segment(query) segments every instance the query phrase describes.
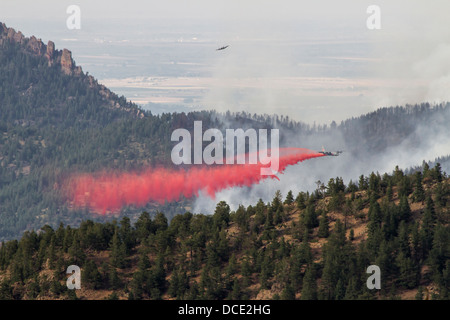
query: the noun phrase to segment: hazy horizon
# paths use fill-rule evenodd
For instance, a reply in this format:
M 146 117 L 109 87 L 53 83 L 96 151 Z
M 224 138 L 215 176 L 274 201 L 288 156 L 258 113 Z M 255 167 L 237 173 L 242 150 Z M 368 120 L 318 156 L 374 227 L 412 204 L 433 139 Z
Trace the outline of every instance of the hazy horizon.
M 378 1 L 381 11 L 381 30 L 370 30 L 366 28 L 367 7 L 374 3 L 367 1 L 320 1 L 313 3 L 302 1 L 282 1 L 275 3 L 268 1 L 208 1 L 204 0 L 159 2 L 131 0 L 126 2 L 89 1 L 62 1 L 48 0 L 38 2 L 6 0 L 0 13 L 0 21 L 28 36 L 34 35 L 44 41 L 53 40 L 57 49 L 68 48 L 77 64 L 115 92 L 154 112 L 211 109 L 287 115 L 296 120 L 311 123 L 328 123 L 367 113 L 381 107 L 427 102 L 439 102 L 450 100 L 450 64 L 446 58 L 450 52 L 450 32 L 445 26 L 445 8 L 450 9 L 450 2 L 438 1 L 426 5 L 419 1 L 410 1 L 406 7 L 399 1 Z M 66 27 L 67 7 L 75 3 L 81 8 L 81 30 L 70 30 Z M 217 52 L 216 47 L 230 45 L 226 50 Z

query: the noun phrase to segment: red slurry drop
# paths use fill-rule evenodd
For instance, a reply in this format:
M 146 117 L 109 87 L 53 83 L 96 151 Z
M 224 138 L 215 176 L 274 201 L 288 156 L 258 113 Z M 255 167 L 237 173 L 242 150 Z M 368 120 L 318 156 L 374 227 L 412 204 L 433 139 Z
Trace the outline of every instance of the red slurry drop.
M 72 175 L 65 184 L 65 193 L 70 203 L 76 208 L 86 207 L 95 213 L 104 214 L 118 211 L 125 206 L 132 205 L 140 208 L 150 202 L 156 202 L 160 203 L 177 201 L 182 196 L 189 198 L 197 196 L 200 190 L 204 190 L 209 196 L 214 197 L 218 191 L 232 187 L 250 186 L 268 178 L 279 178 L 275 175 L 269 176 L 260 174 L 260 169 L 269 165 L 256 164 L 204 166 L 194 166 L 188 170 L 179 169 L 149 168 L 140 173 L 120 172 L 103 172 L 92 174 L 82 174 Z M 320 153 L 306 149 L 298 148 L 281 148 L 279 162 L 279 173 L 283 173 L 287 166 L 296 164 L 305 160 L 325 156 Z

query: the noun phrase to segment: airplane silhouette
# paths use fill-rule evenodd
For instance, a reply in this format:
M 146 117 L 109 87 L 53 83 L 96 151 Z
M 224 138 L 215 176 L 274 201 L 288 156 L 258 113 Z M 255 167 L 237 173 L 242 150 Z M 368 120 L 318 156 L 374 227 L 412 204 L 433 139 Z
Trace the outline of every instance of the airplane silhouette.
M 217 51 L 226 49 L 226 48 L 230 46 L 228 45 L 221 47 L 215 50 Z
M 322 146 L 322 151 L 318 151 L 318 152 L 323 154 L 327 156 L 338 156 L 344 151 L 329 152 L 324 150 L 326 149 Z

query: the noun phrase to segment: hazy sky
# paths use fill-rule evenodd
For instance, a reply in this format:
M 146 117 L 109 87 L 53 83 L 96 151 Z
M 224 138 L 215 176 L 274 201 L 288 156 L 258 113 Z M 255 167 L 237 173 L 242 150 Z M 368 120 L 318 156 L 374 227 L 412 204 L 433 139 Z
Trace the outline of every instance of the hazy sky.
M 92 0 L 42 0 L 38 1 L 26 0 L 2 0 L 2 8 L 0 14 L 2 20 L 48 19 L 65 21 L 66 17 L 65 10 L 71 4 L 79 5 L 83 10 L 83 16 L 88 19 L 110 19 L 123 18 L 132 20 L 139 18 L 160 18 L 165 19 L 172 18 L 179 19 L 183 18 L 196 19 L 232 19 L 295 20 L 308 19 L 319 21 L 325 25 L 338 21 L 359 22 L 366 22 L 366 8 L 370 5 L 379 5 L 382 9 L 383 19 L 386 24 L 395 24 L 408 28 L 413 27 L 427 28 L 430 24 L 445 22 L 446 13 L 450 7 L 449 1 L 443 0 L 435 0 L 427 2 L 420 0 L 411 0 L 407 1 L 399 0 L 338 0 L 319 0 L 315 1 L 285 0 L 274 1 L 264 0 L 170 0 L 163 1 L 157 0 L 130 0 L 124 1 Z
M 336 18 L 348 18 L 352 16 L 357 16 L 361 9 L 366 7 L 369 2 L 357 0 L 328 1 L 307 1 L 283 0 L 279 1 L 257 0 L 171 0 L 162 1 L 156 0 L 139 0 L 117 1 L 98 0 L 94 1 L 88 0 L 69 1 L 63 0 L 43 0 L 39 1 L 11 0 L 2 0 L 2 15 L 9 17 L 30 18 L 38 16 L 45 19 L 54 18 L 61 14 L 64 20 L 64 10 L 68 5 L 75 4 L 83 7 L 85 18 L 115 18 L 120 17 L 133 18 L 188 18 L 203 19 L 208 18 L 219 19 L 288 19 L 309 18 L 316 19 L 320 17 L 325 19 Z
M 91 39 L 91 44 L 105 38 L 105 34 L 118 40 L 124 40 L 123 30 L 128 30 L 130 39 L 140 34 L 144 36 L 154 31 L 154 26 L 162 26 L 161 32 L 176 34 L 188 30 L 200 30 L 210 40 L 216 37 L 217 43 L 238 43 L 222 58 L 195 62 L 205 62 L 219 86 L 211 85 L 201 99 L 201 103 L 223 110 L 244 108 L 250 112 L 283 113 L 304 121 L 328 121 L 358 115 L 383 106 L 430 101 L 450 100 L 450 23 L 448 19 L 450 1 L 394 0 L 387 1 L 347 0 L 298 1 L 292 0 L 271 1 L 263 0 L 176 0 L 158 1 L 130 0 L 124 1 L 88 0 L 45 0 L 39 1 L 1 0 L 0 20 L 29 36 L 33 34 L 45 41 L 55 40 L 57 48 L 66 47 L 71 49 L 78 64 L 102 81 L 119 77 L 111 71 L 121 72 L 120 64 L 107 64 L 107 60 L 94 63 L 87 53 L 89 46 L 67 41 L 73 38 Z M 66 8 L 73 3 L 81 7 L 82 29 L 78 31 L 66 29 Z M 240 79 L 255 76 L 263 81 L 255 88 L 240 90 L 224 87 L 227 79 Z M 368 30 L 365 23 L 369 15 L 366 11 L 369 5 L 378 5 L 381 9 L 381 30 Z M 305 77 L 305 70 L 311 70 L 307 79 L 297 87 L 298 79 L 290 82 L 292 89 L 278 90 L 279 76 Z M 321 47 L 292 47 L 294 41 L 332 43 Z M 123 77 L 139 77 L 145 74 L 132 74 L 132 62 L 122 65 Z M 112 52 L 119 47 L 101 43 L 99 56 Z M 273 39 L 291 41 L 287 48 L 272 43 Z M 129 95 L 130 90 L 117 87 L 112 90 Z M 126 53 L 121 53 L 120 59 L 127 59 Z M 303 49 L 308 50 L 308 55 L 301 55 Z M 311 83 L 320 86 L 310 90 Z M 144 76 L 158 76 L 149 72 Z M 144 70 L 145 65 L 135 68 Z M 141 97 L 143 101 L 149 97 Z

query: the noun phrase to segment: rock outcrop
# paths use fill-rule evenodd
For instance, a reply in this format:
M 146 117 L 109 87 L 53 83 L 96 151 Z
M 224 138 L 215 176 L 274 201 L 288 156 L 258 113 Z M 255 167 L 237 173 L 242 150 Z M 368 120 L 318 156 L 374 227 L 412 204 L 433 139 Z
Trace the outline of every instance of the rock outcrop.
M 49 41 L 47 45 L 44 44 L 41 39 L 37 39 L 34 35 L 27 39 L 21 32 L 17 32 L 12 28 L 8 28 L 4 23 L 0 23 L 0 46 L 8 42 L 13 42 L 22 45 L 24 51 L 37 56 L 44 56 L 48 61 L 48 66 L 59 65 L 63 73 L 69 75 L 73 74 L 78 75 L 82 74 L 82 68 L 76 65 L 72 57 L 71 51 L 65 49 L 56 51 L 54 42 Z
M 0 26 L 0 45 L 4 42 L 9 40 L 18 43 L 24 43 L 25 38 L 23 34 L 19 31 L 20 32 L 16 32 L 15 29 L 6 27 L 5 23 L 1 23 Z
M 53 65 L 55 53 L 55 45 L 53 41 L 48 41 L 45 57 L 49 60 L 48 61 L 49 66 Z
M 27 48 L 29 52 L 39 56 L 43 55 L 46 50 L 45 46 L 41 40 L 40 39 L 36 39 L 36 37 L 32 36 L 31 37 L 28 41 L 27 46 Z
M 46 46 L 41 39 L 37 39 L 34 35 L 27 39 L 21 32 L 17 32 L 12 28 L 8 28 L 5 24 L 0 22 L 0 48 L 7 43 L 15 43 L 21 46 L 19 50 L 28 54 L 45 58 L 48 62 L 48 67 L 59 67 L 62 73 L 66 75 L 79 76 L 85 76 L 85 79 L 90 88 L 97 89 L 108 107 L 112 109 L 120 109 L 127 112 L 134 113 L 136 117 L 145 117 L 144 113 L 130 103 L 120 103 L 117 95 L 104 86 L 100 84 L 89 74 L 84 75 L 81 67 L 76 65 L 72 57 L 71 51 L 67 49 L 59 50 L 55 49 L 55 43 L 49 40 Z M 32 86 L 29 89 L 25 94 L 31 92 Z
M 61 56 L 60 62 L 62 70 L 65 74 L 71 74 L 73 69 L 73 62 L 72 58 L 71 51 L 68 50 L 64 48 Z

